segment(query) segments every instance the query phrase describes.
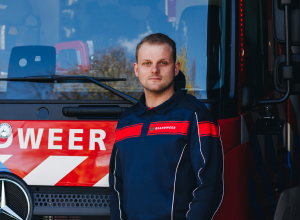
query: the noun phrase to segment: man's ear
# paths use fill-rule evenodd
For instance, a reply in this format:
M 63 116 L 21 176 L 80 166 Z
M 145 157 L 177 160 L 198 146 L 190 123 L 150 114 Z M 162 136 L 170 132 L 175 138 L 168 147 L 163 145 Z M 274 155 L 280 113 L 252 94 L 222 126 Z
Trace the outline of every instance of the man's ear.
M 180 66 L 180 62 L 176 62 L 175 65 L 175 77 L 179 74 Z
M 138 75 L 138 64 L 136 63 L 132 64 L 134 65 L 134 69 L 136 77 L 140 77 Z

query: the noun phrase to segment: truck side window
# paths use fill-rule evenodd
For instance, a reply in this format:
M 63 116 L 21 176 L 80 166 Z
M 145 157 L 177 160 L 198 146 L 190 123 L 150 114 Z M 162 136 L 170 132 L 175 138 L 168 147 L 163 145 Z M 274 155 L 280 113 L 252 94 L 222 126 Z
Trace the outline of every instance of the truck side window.
M 263 92 L 260 93 L 261 97 L 262 97 L 274 90 L 273 75 L 274 46 L 272 19 L 271 0 L 255 0 L 251 1 L 245 1 L 244 9 L 245 29 L 245 56 L 246 74 L 247 82 L 253 84 L 258 90 Z

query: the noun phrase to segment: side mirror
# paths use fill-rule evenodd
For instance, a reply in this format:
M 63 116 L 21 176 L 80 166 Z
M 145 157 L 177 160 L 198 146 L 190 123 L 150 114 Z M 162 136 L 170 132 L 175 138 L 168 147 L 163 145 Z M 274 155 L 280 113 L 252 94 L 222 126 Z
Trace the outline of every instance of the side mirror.
M 243 111 L 250 111 L 257 103 L 257 91 L 254 85 L 250 84 L 243 84 L 241 88 L 241 106 Z
M 266 105 L 279 104 L 287 100 L 291 93 L 291 88 L 292 82 L 295 78 L 293 73 L 294 71 L 292 63 L 291 54 L 291 45 L 300 45 L 300 41 L 299 38 L 300 34 L 299 25 L 300 24 L 299 19 L 300 13 L 299 6 L 300 0 L 273 0 L 273 13 L 274 33 L 274 37 L 277 41 L 285 43 L 285 53 L 284 57 L 285 61 L 283 66 L 282 64 L 282 69 L 281 74 L 279 74 L 280 70 L 279 65 L 275 66 L 275 70 L 277 70 L 277 75 L 275 85 L 277 84 L 279 78 L 282 78 L 281 82 L 284 82 L 286 86 L 285 95 L 281 99 L 267 100 L 259 100 L 253 107 L 261 105 Z
M 287 88 L 286 84 L 286 80 L 284 76 L 284 70 L 286 61 L 285 56 L 281 56 L 277 57 L 274 63 L 274 82 L 276 90 L 282 93 L 286 93 Z M 292 74 L 291 94 L 299 94 L 300 92 L 300 74 L 296 74 L 300 72 L 300 54 L 294 54 L 296 55 L 291 55 L 290 64 L 292 66 L 292 70 L 294 74 Z
M 249 111 L 253 108 L 262 105 L 268 105 L 279 104 L 287 100 L 289 97 L 291 93 L 290 90 L 291 86 L 291 82 L 290 79 L 287 79 L 286 82 L 286 88 L 285 95 L 280 99 L 276 99 L 274 100 L 270 99 L 262 100 L 258 100 L 256 89 L 253 85 L 249 84 L 246 84 L 242 85 L 241 92 L 241 106 L 243 111 Z
M 242 110 L 247 109 L 259 106 L 260 105 L 268 105 L 279 104 L 287 100 L 292 93 L 300 92 L 300 77 L 293 73 L 299 72 L 299 67 L 300 55 L 291 55 L 291 45 L 300 45 L 300 0 L 273 0 L 273 14 L 274 34 L 274 38 L 279 42 L 285 44 L 285 55 L 279 57 L 275 60 L 274 69 L 274 80 L 276 89 L 281 92 L 286 94 L 280 99 L 269 100 L 255 100 L 255 96 L 253 92 L 253 88 L 249 87 L 249 85 L 245 85 L 242 89 Z
M 290 6 L 290 25 L 290 30 L 292 30 L 290 33 L 290 40 L 291 45 L 300 45 L 300 6 L 300 0 L 273 0 L 273 14 L 274 34 L 274 38 L 280 43 L 285 43 L 286 41 L 285 26 L 285 4 Z

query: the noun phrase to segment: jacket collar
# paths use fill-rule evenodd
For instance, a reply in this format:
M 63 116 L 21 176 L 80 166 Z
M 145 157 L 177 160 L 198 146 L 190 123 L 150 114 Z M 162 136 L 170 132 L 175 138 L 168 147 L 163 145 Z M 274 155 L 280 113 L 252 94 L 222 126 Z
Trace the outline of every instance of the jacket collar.
M 179 89 L 175 89 L 175 92 L 170 99 L 169 99 L 160 105 L 153 108 L 153 110 L 160 114 L 163 114 L 169 110 L 170 110 L 175 107 L 175 106 L 181 99 L 184 95 L 182 91 Z M 138 115 L 141 115 L 145 113 L 148 109 L 145 104 L 145 94 L 143 94 L 140 98 L 138 103 L 139 105 Z

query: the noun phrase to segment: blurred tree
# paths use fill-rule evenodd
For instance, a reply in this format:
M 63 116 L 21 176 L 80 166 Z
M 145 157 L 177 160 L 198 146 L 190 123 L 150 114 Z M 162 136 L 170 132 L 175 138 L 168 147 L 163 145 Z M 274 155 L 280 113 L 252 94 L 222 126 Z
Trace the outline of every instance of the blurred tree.
M 177 61 L 180 62 L 180 69 L 183 73 L 185 75 L 186 81 L 186 88 L 190 94 L 195 95 L 193 96 L 197 95 L 197 92 L 194 91 L 194 88 L 198 87 L 195 81 L 196 79 L 196 66 L 195 57 L 189 64 L 189 59 L 187 54 L 188 52 L 187 47 L 185 46 L 183 46 L 179 48 L 179 52 L 177 55 Z
M 137 77 L 135 76 L 133 68 L 134 58 L 128 55 L 125 48 L 120 46 L 108 48 L 95 52 L 92 60 L 91 61 L 92 65 L 91 70 L 83 73 L 76 67 L 64 74 L 67 75 L 85 75 L 93 77 L 105 77 L 126 78 L 126 81 L 102 82 L 106 84 L 111 87 L 134 97 L 138 99 L 143 91 L 143 87 L 140 84 Z M 72 84 L 68 83 L 66 84 L 58 84 L 56 87 L 56 92 L 61 96 L 60 99 L 75 100 L 112 100 L 121 99 L 107 90 L 100 87 L 96 85 L 89 83 L 74 83 Z

